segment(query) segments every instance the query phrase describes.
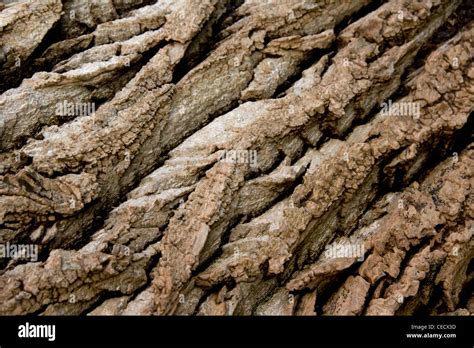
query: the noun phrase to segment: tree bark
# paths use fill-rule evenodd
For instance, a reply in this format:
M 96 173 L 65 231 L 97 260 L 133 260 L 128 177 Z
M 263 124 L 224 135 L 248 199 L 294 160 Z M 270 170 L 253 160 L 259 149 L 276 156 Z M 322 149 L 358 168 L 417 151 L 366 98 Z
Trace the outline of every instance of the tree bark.
M 473 315 L 474 149 L 471 114 L 474 108 L 474 40 L 473 5 L 456 0 L 322 1 L 217 0 L 127 1 L 28 0 L 9 3 L 0 9 L 0 92 L 0 253 L 0 314 L 87 315 L 263 315 Z M 31 247 L 38 255 L 5 255 L 19 246 Z M 25 36 L 25 25 L 34 30 Z

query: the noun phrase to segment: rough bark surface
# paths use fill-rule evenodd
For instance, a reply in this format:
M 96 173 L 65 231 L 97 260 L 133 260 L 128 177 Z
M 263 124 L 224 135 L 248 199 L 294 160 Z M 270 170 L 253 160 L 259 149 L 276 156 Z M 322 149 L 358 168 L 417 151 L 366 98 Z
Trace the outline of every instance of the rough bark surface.
M 321 1 L 309 0 L 202 0 L 106 0 L 20 0 L 0 6 L 0 268 L 0 315 L 89 315 L 474 315 L 473 281 L 474 231 L 474 142 L 472 138 L 472 113 L 474 109 L 474 40 L 473 5 L 456 0 Z M 11 255 L 11 249 L 28 247 L 24 254 Z

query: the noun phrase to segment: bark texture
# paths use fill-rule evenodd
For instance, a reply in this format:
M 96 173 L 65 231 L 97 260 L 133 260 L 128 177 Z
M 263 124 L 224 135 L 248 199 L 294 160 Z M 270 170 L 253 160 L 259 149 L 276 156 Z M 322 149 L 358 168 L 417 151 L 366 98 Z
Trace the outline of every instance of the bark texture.
M 96 315 L 474 315 L 473 279 L 474 234 L 474 143 L 472 135 L 474 100 L 474 40 L 473 5 L 459 0 L 356 0 L 352 1 L 272 0 L 133 0 L 21 0 L 0 6 L 0 253 L 0 314 Z M 26 254 L 12 253 L 13 248 L 25 247 Z

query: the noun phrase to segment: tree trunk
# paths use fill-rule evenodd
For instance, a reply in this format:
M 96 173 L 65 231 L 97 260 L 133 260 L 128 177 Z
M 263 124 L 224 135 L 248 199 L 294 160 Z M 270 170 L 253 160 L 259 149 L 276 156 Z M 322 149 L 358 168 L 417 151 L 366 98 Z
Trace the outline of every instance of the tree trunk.
M 344 1 L 287 0 L 283 1 L 178 0 L 164 1 L 25 0 L 8 2 L 0 10 L 0 217 L 0 314 L 89 315 L 359 315 L 474 314 L 473 279 L 474 232 L 472 112 L 474 108 L 473 32 L 473 3 L 459 1 L 364 0 Z

